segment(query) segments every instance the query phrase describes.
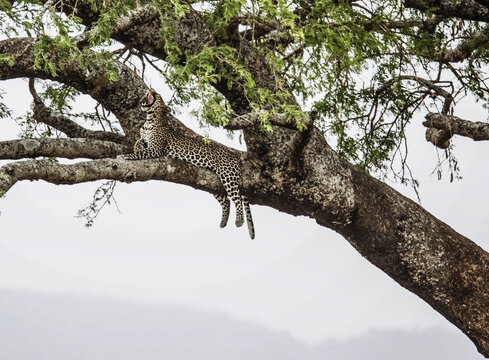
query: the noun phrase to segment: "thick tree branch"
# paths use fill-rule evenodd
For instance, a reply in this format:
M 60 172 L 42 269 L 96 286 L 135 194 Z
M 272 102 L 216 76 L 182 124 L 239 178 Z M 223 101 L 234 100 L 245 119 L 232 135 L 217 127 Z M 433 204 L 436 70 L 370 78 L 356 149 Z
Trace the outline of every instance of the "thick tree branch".
M 29 160 L 12 163 L 0 167 L 0 193 L 5 194 L 16 182 L 24 180 L 43 180 L 55 184 L 75 184 L 103 179 L 115 180 L 128 183 L 136 181 L 164 180 L 192 186 L 196 188 L 215 193 L 223 193 L 224 189 L 217 176 L 209 170 L 193 166 L 178 160 L 162 158 L 149 160 L 131 161 L 108 159 L 95 160 L 73 164 L 61 164 L 48 160 Z
M 58 157 L 71 159 L 82 158 L 98 159 L 102 158 L 115 157 L 119 154 L 123 153 L 128 150 L 121 145 L 111 142 L 91 139 L 77 138 L 68 139 L 62 138 L 46 138 L 42 139 L 25 139 L 5 141 L 0 142 L 0 159 L 16 159 L 41 157 Z
M 70 119 L 66 116 L 47 107 L 43 102 L 35 90 L 34 85 L 34 78 L 29 78 L 29 89 L 34 99 L 33 118 L 37 121 L 45 124 L 57 130 L 62 132 L 70 138 L 86 138 L 120 143 L 125 139 L 124 135 L 112 132 L 92 130 L 83 127 Z
M 476 33 L 471 37 L 463 40 L 456 48 L 447 51 L 443 53 L 440 57 L 439 61 L 444 63 L 455 62 L 462 62 L 467 58 L 478 48 L 483 45 L 487 44 L 489 41 L 489 25 L 486 25 L 482 30 Z
M 466 20 L 471 20 L 489 22 L 489 8 L 474 0 L 461 0 L 457 1 L 451 0 L 405 0 L 404 2 L 407 8 L 414 8 L 423 11 L 427 11 L 448 18 L 454 17 Z
M 427 135 L 429 130 L 431 135 L 427 140 L 442 148 L 446 148 L 447 142 L 453 135 L 458 135 L 470 138 L 477 141 L 489 140 L 489 123 L 483 122 L 475 122 L 462 119 L 452 115 L 436 113 L 430 113 L 426 115 L 426 120 L 422 124 L 429 129 L 427 129 Z
M 34 40 L 29 38 L 14 38 L 0 41 L 0 53 L 12 56 L 14 60 L 13 66 L 6 63 L 0 64 L 0 79 L 4 80 L 22 77 L 33 77 L 58 81 L 67 84 L 84 93 L 89 94 L 117 117 L 128 138 L 128 143 L 134 142 L 139 133 L 137 131 L 144 121 L 145 117 L 140 108 L 140 100 L 148 88 L 144 83 L 133 71 L 123 64 L 114 63 L 119 77 L 114 81 L 109 81 L 106 75 L 106 65 L 102 63 L 94 64 L 84 68 L 75 62 L 64 65 L 63 70 L 54 76 L 36 68 L 34 62 Z M 57 62 L 56 57 L 53 53 L 52 61 Z
M 361 170 L 343 161 L 327 146 L 321 133 L 313 128 L 302 153 L 304 177 L 298 180 L 280 170 L 282 151 L 287 151 L 283 141 L 292 130 L 280 128 L 269 136 L 278 144 L 273 154 L 262 153 L 246 162 L 244 185 L 247 189 L 247 195 L 252 201 L 268 205 L 289 213 L 311 216 L 320 224 L 339 232 L 364 256 L 403 286 L 423 299 L 471 338 L 483 354 L 489 357 L 489 254 L 472 242 L 427 212 L 418 204 L 404 197 L 385 184 L 373 178 Z M 279 166 L 267 166 L 272 157 L 279 157 L 274 162 Z

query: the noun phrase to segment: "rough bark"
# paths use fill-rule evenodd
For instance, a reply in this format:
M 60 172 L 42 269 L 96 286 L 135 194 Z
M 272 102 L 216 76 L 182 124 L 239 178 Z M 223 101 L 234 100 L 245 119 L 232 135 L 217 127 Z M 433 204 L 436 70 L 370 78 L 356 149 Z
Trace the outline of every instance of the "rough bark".
M 48 138 L 42 139 L 27 139 L 4 141 L 0 142 L 0 159 L 7 159 L 11 160 L 18 159 L 40 157 L 58 157 L 70 159 L 82 158 L 97 159 L 110 157 L 114 157 L 124 152 L 126 148 L 113 142 L 82 138 L 67 139 L 61 138 L 56 139 Z
M 453 135 L 449 132 L 441 129 L 432 128 L 434 127 L 428 127 L 425 133 L 425 137 L 428 142 L 430 142 L 437 147 L 441 148 L 442 149 L 447 149 L 450 145 L 450 140 L 452 136 Z
M 75 184 L 103 179 L 117 180 L 123 182 L 130 183 L 135 181 L 164 180 L 187 185 L 213 193 L 222 193 L 224 190 L 217 176 L 209 170 L 192 166 L 177 160 L 165 159 L 144 160 L 131 162 L 112 159 L 103 159 L 71 164 L 62 164 L 48 159 L 44 160 L 29 160 L 12 163 L 0 167 L 0 193 L 3 194 L 11 188 L 16 182 L 24 180 L 42 180 L 55 184 Z

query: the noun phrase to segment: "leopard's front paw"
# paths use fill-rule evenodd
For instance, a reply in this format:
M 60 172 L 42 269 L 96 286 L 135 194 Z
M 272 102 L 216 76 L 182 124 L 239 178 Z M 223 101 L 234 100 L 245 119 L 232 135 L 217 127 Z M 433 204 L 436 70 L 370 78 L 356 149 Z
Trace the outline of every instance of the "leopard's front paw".
M 118 160 L 127 160 L 126 157 L 127 156 L 122 154 L 120 155 L 119 155 L 115 158 Z

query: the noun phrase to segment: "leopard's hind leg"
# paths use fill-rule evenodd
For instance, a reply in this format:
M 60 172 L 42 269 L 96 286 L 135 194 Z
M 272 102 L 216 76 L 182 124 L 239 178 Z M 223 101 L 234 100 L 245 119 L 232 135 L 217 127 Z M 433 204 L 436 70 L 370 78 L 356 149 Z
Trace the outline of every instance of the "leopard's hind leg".
M 220 204 L 222 208 L 222 216 L 220 226 L 222 228 L 226 226 L 227 224 L 230 212 L 230 202 L 227 196 L 226 196 L 219 194 L 213 194 L 214 196 Z
M 230 186 L 230 190 L 226 189 L 234 204 L 235 204 L 236 210 L 236 216 L 235 225 L 238 227 L 242 226 L 244 222 L 243 211 L 242 197 L 241 196 L 238 188 L 237 183 Z
M 243 211 L 242 199 L 239 191 L 238 182 L 238 176 L 233 174 L 227 174 L 226 172 L 222 172 L 217 169 L 216 170 L 217 175 L 219 176 L 228 196 L 229 196 L 235 205 L 236 209 L 236 218 L 235 225 L 238 227 L 242 226 L 244 222 Z

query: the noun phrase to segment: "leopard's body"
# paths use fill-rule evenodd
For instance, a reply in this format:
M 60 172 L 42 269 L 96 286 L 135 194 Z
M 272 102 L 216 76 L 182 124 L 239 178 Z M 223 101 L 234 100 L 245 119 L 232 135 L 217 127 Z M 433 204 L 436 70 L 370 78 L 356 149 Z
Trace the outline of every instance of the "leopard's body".
M 254 238 L 254 228 L 249 203 L 246 197 L 240 194 L 238 183 L 241 176 L 241 168 L 239 156 L 220 144 L 212 141 L 206 142 L 200 139 L 188 138 L 172 130 L 168 123 L 169 108 L 165 105 L 160 95 L 151 89 L 146 96 L 146 102 L 141 108 L 147 113 L 147 119 L 140 131 L 140 137 L 134 145 L 134 153 L 121 156 L 127 160 L 133 160 L 155 158 L 165 155 L 174 158 L 186 161 L 194 165 L 208 168 L 217 174 L 221 181 L 227 194 L 233 201 L 236 207 L 236 226 L 240 226 L 244 223 L 243 212 L 243 203 L 245 208 L 250 238 Z M 228 197 L 220 194 L 213 194 L 222 206 L 222 217 L 220 226 L 224 227 L 228 221 L 230 203 Z

